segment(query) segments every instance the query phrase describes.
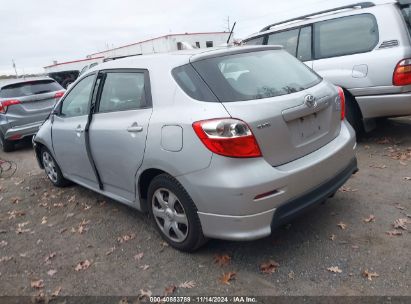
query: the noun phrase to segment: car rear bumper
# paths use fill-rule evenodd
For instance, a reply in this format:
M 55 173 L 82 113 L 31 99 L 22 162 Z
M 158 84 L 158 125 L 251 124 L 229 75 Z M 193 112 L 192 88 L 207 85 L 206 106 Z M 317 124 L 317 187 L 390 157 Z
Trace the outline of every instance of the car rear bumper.
M 269 236 L 274 228 L 286 223 L 292 219 L 303 213 L 308 209 L 323 202 L 332 195 L 358 170 L 356 157 L 354 158 L 346 168 L 331 179 L 309 192 L 299 197 L 286 202 L 277 208 L 259 214 L 248 216 L 224 216 L 212 214 L 199 213 L 200 220 L 203 225 L 204 234 L 209 237 L 231 240 L 254 240 Z
M 12 140 L 18 140 L 23 138 L 29 136 L 35 135 L 39 129 L 39 128 L 43 123 L 43 121 L 39 121 L 41 122 L 36 122 L 24 125 L 18 126 L 13 127 L 8 129 L 5 133 L 5 139 Z
M 354 131 L 345 120 L 342 124 L 340 135 L 328 144 L 316 151 L 292 162 L 278 167 L 273 167 L 262 158 L 250 159 L 231 159 L 214 156 L 208 169 L 177 177 L 180 182 L 191 196 L 197 207 L 204 235 L 213 238 L 233 240 L 252 240 L 267 236 L 272 232 L 272 227 L 287 221 L 294 215 L 310 206 L 323 201 L 339 189 L 357 169 L 354 150 L 356 146 Z M 262 198 L 256 198 L 263 193 L 268 194 Z
M 362 113 L 364 119 L 376 118 L 381 117 L 389 117 L 406 116 L 411 115 L 411 93 L 407 93 L 393 94 L 380 95 L 364 96 L 357 96 L 356 99 L 358 103 Z

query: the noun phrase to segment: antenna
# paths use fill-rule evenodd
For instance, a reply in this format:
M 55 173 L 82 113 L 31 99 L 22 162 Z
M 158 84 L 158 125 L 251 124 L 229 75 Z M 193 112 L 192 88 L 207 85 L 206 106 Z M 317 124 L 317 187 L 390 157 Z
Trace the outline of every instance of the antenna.
M 18 75 L 15 62 L 13 58 L 12 60 L 12 64 L 15 71 L 16 77 L 17 79 L 18 77 Z
M 234 28 L 235 30 L 236 22 L 234 22 L 233 26 L 230 32 L 230 34 L 227 41 L 227 44 L 229 44 L 229 42 L 233 34 Z

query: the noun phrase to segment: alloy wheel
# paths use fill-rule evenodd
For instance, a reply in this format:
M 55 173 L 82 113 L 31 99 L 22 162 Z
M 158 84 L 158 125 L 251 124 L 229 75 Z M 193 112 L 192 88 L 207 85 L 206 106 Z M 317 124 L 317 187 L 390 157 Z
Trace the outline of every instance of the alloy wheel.
M 56 169 L 56 165 L 51 155 L 46 151 L 44 151 L 42 157 L 43 161 L 43 165 L 45 169 L 47 175 L 52 182 L 56 183 L 58 178 L 58 174 Z
M 180 243 L 184 241 L 187 237 L 189 228 L 187 216 L 183 206 L 176 195 L 171 191 L 165 188 L 161 188 L 156 190 L 153 196 L 152 201 L 152 207 L 153 215 L 155 219 L 156 223 L 160 229 L 165 235 L 166 237 L 175 242 Z

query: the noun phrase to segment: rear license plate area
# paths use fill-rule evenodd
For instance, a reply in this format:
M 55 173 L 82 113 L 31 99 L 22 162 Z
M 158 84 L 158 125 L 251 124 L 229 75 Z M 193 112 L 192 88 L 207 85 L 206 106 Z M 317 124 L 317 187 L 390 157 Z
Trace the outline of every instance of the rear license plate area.
M 308 115 L 294 120 L 288 123 L 288 125 L 291 135 L 293 144 L 297 146 L 303 145 L 317 139 L 323 135 L 325 131 L 324 127 L 321 123 L 322 120 L 319 113 L 313 113 L 315 114 Z

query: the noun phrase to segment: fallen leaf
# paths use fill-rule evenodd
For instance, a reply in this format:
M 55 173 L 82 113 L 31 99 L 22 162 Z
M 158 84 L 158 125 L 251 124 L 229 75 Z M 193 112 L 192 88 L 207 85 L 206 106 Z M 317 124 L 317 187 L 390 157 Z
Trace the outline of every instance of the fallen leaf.
M 280 265 L 275 261 L 271 260 L 267 261 L 269 262 L 263 263 L 259 266 L 261 272 L 265 274 L 270 274 L 275 272 Z
M 27 257 L 28 253 L 29 252 L 23 252 L 25 253 L 20 253 L 19 256 L 24 258 Z
M 164 292 L 164 296 L 166 297 L 174 293 L 176 289 L 176 286 L 174 285 L 169 285 L 171 286 L 166 287 Z
M 13 256 L 4 256 L 0 258 L 0 262 L 7 262 L 13 259 Z
M 364 219 L 363 221 L 366 223 L 376 222 L 375 221 L 375 216 L 374 215 L 370 215 L 369 217 Z
M 387 231 L 386 234 L 388 234 L 390 236 L 398 236 L 402 235 L 402 232 L 397 230 L 393 230 L 391 231 Z
M 88 269 L 90 267 L 91 263 L 89 260 L 85 260 L 80 262 L 79 262 L 75 268 L 75 271 L 79 271 Z
M 139 261 L 143 258 L 144 254 L 142 251 L 141 253 L 137 254 L 134 256 L 134 260 Z
M 106 253 L 107 256 L 110 255 L 115 251 L 116 247 L 111 247 Z
M 64 207 L 64 204 L 62 203 L 55 203 L 54 202 L 53 207 L 57 207 L 55 208 L 59 207 L 58 208 Z
M 347 224 L 346 224 L 342 222 L 338 223 L 337 225 L 340 229 L 345 230 L 347 228 Z
M 12 197 L 11 199 L 11 203 L 16 204 L 18 204 L 21 200 L 21 198 L 19 197 Z
M 56 256 L 56 252 L 53 252 L 51 253 L 47 256 L 46 257 L 44 260 L 45 264 L 50 264 L 52 259 Z
M 295 274 L 292 270 L 289 274 L 288 272 L 288 277 L 292 280 L 294 280 L 295 276 Z
M 134 239 L 135 238 L 135 234 L 133 233 L 125 235 L 124 235 L 117 238 L 117 241 L 121 244 L 129 241 Z
M 4 247 L 8 245 L 8 242 L 3 240 L 0 242 L 0 247 Z
M 369 272 L 368 269 L 366 270 L 364 270 L 363 274 L 362 272 L 363 277 L 367 278 L 368 280 L 372 281 L 372 278 L 375 277 L 379 277 L 379 275 L 375 272 Z
M 387 167 L 386 165 L 380 164 L 371 164 L 370 166 L 371 168 L 382 169 L 386 169 Z
M 47 223 L 47 218 L 45 215 L 42 219 L 41 223 L 42 225 Z
M 389 144 L 393 142 L 393 140 L 387 137 L 386 137 L 384 138 L 383 138 L 377 141 L 376 143 L 382 145 Z
M 74 195 L 70 197 L 68 201 L 68 203 L 73 203 L 75 201 L 76 197 L 75 195 Z
M 140 289 L 139 296 L 140 299 L 146 298 L 150 298 L 152 296 L 152 292 L 149 290 Z
M 400 210 L 405 210 L 405 207 L 401 206 L 400 204 L 396 204 L 395 207 L 396 208 Z
M 404 177 L 404 180 L 409 181 L 411 181 L 411 177 Z
M 229 255 L 225 254 L 223 255 L 215 255 L 214 258 L 214 263 L 220 266 L 221 267 L 225 266 L 229 264 L 231 260 L 231 257 Z
M 149 269 L 150 266 L 148 265 L 143 265 L 139 267 L 144 271 L 148 269 Z
M 13 210 L 8 212 L 7 212 L 9 216 L 9 220 L 14 218 L 21 217 L 25 215 L 25 212 L 21 211 Z
M 50 276 L 52 276 L 57 273 L 57 270 L 53 269 L 52 269 L 48 271 L 47 270 L 47 274 Z
M 329 271 L 335 273 L 342 273 L 342 270 L 337 266 L 333 266 L 326 269 Z
M 39 289 L 44 287 L 44 281 L 40 279 L 41 280 L 37 280 L 31 281 L 31 287 L 34 288 Z
M 395 220 L 393 225 L 395 229 L 398 229 L 407 230 L 407 226 L 408 220 L 403 218 L 401 218 L 396 220 Z
M 336 235 L 332 234 L 329 238 L 330 238 L 330 240 L 334 241 L 336 239 Z
M 356 192 L 359 190 L 357 189 L 353 189 L 349 187 L 343 186 L 338 190 L 341 192 Z
M 227 285 L 230 285 L 230 281 L 234 280 L 236 276 L 236 273 L 234 272 L 227 272 L 229 273 L 224 273 L 220 278 L 220 282 Z
M 62 287 L 59 287 L 55 289 L 51 294 L 52 297 L 55 297 L 59 296 L 60 293 L 62 289 Z
M 194 281 L 186 281 L 182 283 L 178 286 L 180 288 L 191 289 L 195 287 L 196 285 Z
M 79 234 L 82 234 L 88 231 L 89 228 L 88 227 L 89 222 L 90 224 L 90 220 L 86 221 L 84 218 L 81 223 L 79 225 L 77 230 Z
M 60 234 L 61 234 L 67 231 L 67 228 L 63 228 L 58 231 Z

